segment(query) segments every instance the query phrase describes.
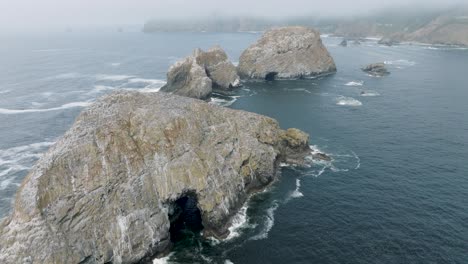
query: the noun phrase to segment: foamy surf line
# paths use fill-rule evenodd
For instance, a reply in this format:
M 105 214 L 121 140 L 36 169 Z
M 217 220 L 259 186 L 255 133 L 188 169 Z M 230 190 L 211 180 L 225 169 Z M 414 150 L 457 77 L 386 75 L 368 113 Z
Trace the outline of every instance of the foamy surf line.
M 37 113 L 43 112 L 47 112 L 61 110 L 72 108 L 85 107 L 89 106 L 92 102 L 74 102 L 66 104 L 65 104 L 61 106 L 52 108 L 38 109 L 10 109 L 0 108 L 0 114 L 10 115 L 13 114 Z

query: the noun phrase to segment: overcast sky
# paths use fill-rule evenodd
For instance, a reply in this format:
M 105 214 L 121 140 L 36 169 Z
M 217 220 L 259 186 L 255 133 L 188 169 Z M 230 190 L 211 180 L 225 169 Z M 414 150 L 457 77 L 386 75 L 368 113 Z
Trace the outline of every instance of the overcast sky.
M 410 3 L 414 5 L 420 4 L 426 7 L 431 4 L 440 6 L 466 2 L 467 0 L 234 0 L 230 1 L 222 0 L 0 0 L 0 30 L 5 29 L 38 28 L 76 26 L 111 25 L 142 24 L 150 18 L 166 17 L 197 17 L 216 14 L 272 16 L 290 16 L 294 15 L 319 14 L 323 16 L 365 13 L 373 9 L 391 6 L 406 5 Z

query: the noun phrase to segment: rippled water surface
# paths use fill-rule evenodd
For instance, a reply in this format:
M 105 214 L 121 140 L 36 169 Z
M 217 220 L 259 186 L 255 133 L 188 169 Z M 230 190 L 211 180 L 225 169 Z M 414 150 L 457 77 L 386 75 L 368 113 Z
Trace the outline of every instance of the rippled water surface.
M 468 263 L 468 120 L 466 116 L 468 109 L 468 50 L 460 48 L 410 45 L 383 47 L 370 40 L 359 46 L 338 47 L 338 38 L 324 38 L 324 42 L 335 59 L 338 69 L 336 74 L 313 80 L 307 80 L 248 83 L 233 97 L 218 96 L 211 102 L 275 117 L 283 127 L 297 127 L 311 134 L 311 144 L 333 157 L 333 162 L 319 163 L 308 169 L 283 167 L 281 180 L 262 193 L 253 196 L 235 218 L 230 239 L 226 241 L 206 241 L 195 235 L 177 244 L 171 257 L 155 262 L 184 263 Z M 155 93 L 164 84 L 167 67 L 197 47 L 206 48 L 219 43 L 236 63 L 242 50 L 260 36 L 255 34 L 170 33 L 147 35 L 141 33 L 101 34 L 70 33 L 44 36 L 0 36 L 0 179 L 0 218 L 10 211 L 15 191 L 35 161 L 69 128 L 80 111 L 99 96 L 117 89 L 138 90 Z M 385 62 L 392 74 L 382 78 L 369 77 L 359 68 L 373 62 Z

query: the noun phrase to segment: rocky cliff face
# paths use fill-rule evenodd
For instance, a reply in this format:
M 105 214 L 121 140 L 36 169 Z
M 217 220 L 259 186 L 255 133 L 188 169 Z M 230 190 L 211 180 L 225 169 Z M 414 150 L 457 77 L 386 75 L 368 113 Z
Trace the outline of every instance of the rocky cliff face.
M 242 53 L 239 63 L 238 70 L 240 77 L 246 79 L 265 79 L 269 80 L 276 79 L 291 79 L 313 77 L 322 74 L 336 72 L 336 67 L 334 61 L 322 43 L 319 32 L 307 27 L 285 27 L 273 29 L 268 31 L 254 44 Z
M 135 92 L 119 92 L 104 97 L 82 113 L 71 128 L 38 162 L 23 182 L 17 193 L 13 212 L 0 226 L 0 263 L 135 263 L 146 257 L 167 251 L 171 244 L 169 214 L 176 200 L 189 194 L 195 197 L 204 228 L 204 234 L 219 237 L 227 236 L 229 219 L 246 200 L 251 191 L 264 187 L 276 179 L 279 162 L 289 161 L 302 164 L 305 155 L 309 154 L 308 135 L 298 129 L 281 130 L 275 120 L 257 114 L 214 106 L 199 100 L 163 93 L 146 94 Z
M 240 86 L 240 80 L 235 67 L 228 59 L 227 54 L 220 47 L 216 46 L 205 52 L 200 49 L 196 49 L 192 55 L 178 62 L 171 66 L 167 74 L 167 84 L 160 90 L 164 92 L 170 92 L 178 95 L 200 99 L 204 99 L 208 97 L 214 89 L 227 91 Z

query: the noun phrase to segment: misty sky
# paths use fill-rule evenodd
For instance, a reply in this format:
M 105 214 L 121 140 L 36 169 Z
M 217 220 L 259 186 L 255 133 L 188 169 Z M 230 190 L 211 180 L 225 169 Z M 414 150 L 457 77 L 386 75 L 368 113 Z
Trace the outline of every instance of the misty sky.
M 165 18 L 169 17 L 178 18 L 197 17 L 216 14 L 221 15 L 252 15 L 272 17 L 276 16 L 312 15 L 331 16 L 365 13 L 375 9 L 384 7 L 410 4 L 414 5 L 421 4 L 426 7 L 431 4 L 439 6 L 466 2 L 467 0 L 328 0 L 234 0 L 230 1 L 220 0 L 0 0 L 0 30 L 7 29 L 47 28 L 73 26 L 112 25 L 142 24 L 149 19 L 160 17 Z

